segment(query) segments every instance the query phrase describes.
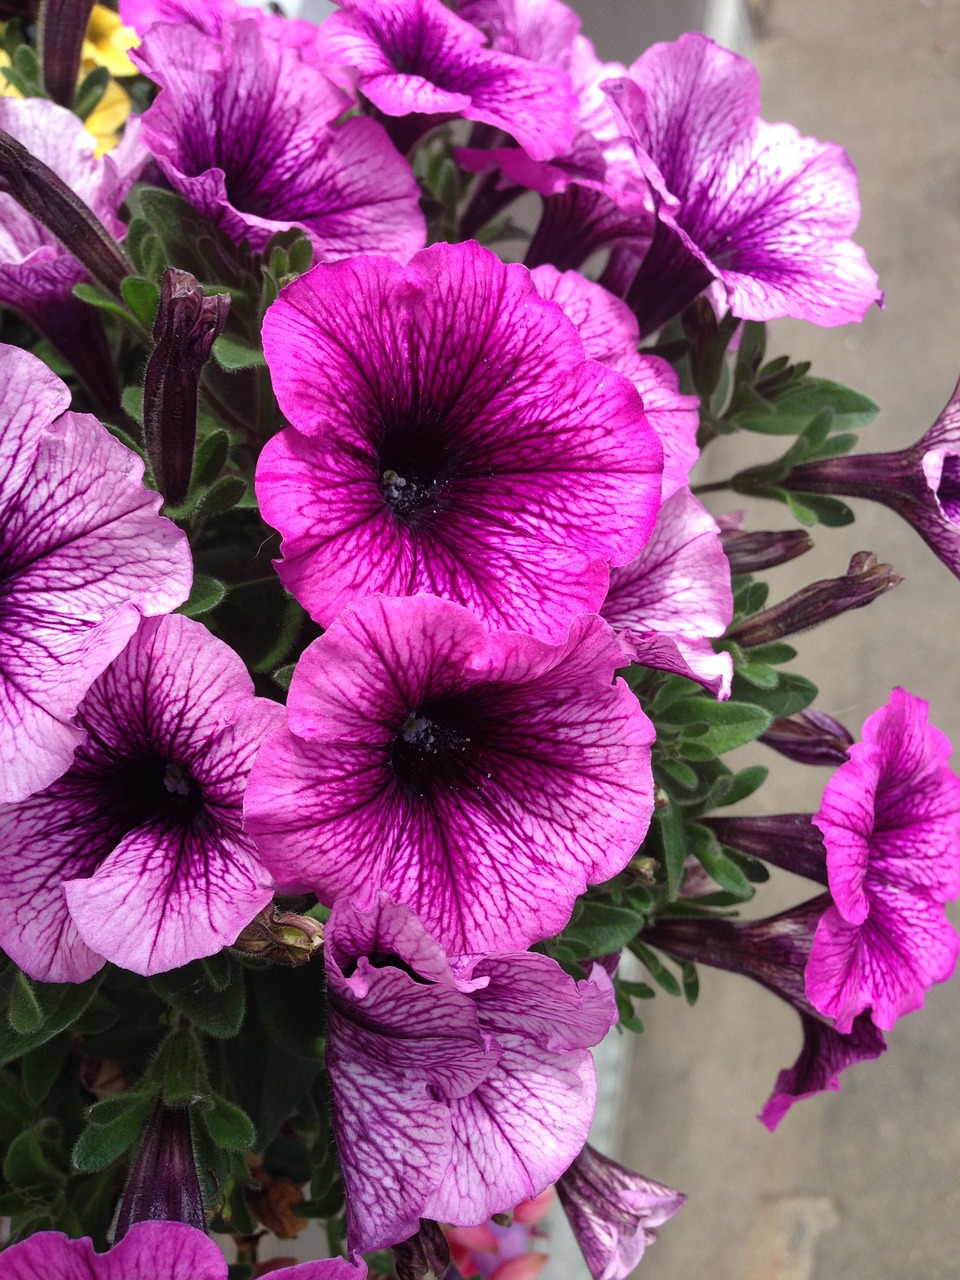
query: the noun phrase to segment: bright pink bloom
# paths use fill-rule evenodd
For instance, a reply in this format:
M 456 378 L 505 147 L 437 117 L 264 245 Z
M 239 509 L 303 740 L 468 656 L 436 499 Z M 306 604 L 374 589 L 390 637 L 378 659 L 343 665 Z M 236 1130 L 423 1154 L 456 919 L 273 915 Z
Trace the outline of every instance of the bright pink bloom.
M 311 889 L 326 904 L 346 896 L 368 906 L 381 889 L 412 908 L 451 955 L 518 948 L 550 936 L 566 924 L 576 898 L 590 884 L 606 881 L 624 867 L 646 832 L 653 807 L 649 755 L 654 730 L 622 680 L 612 680 L 624 656 L 608 626 L 595 616 L 578 619 L 564 644 L 550 645 L 519 633 L 493 633 L 463 606 L 420 595 L 396 600 L 375 596 L 350 607 L 301 657 L 287 698 L 289 725 L 270 736 L 259 754 L 246 795 L 246 821 L 265 863 L 284 892 Z

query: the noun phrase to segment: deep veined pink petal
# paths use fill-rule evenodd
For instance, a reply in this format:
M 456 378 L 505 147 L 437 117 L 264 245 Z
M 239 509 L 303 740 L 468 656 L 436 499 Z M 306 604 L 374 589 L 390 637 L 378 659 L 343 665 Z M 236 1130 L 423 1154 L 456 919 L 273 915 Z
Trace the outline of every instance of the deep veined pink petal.
M 485 33 L 494 49 L 547 65 L 569 67 L 580 22 L 578 15 L 561 0 L 456 0 L 455 9 L 467 21 Z
M 142 1222 L 134 1225 L 120 1243 L 103 1254 L 96 1253 L 90 1239 L 71 1239 L 59 1232 L 41 1232 L 4 1250 L 2 1260 L 5 1280 L 227 1280 L 226 1258 L 215 1243 L 196 1228 L 173 1222 Z
M 824 836 L 831 893 L 841 915 L 851 924 L 862 924 L 868 917 L 874 884 L 917 889 L 932 901 L 944 903 L 960 894 L 960 781 L 949 767 L 950 743 L 943 733 L 928 722 L 928 703 L 899 688 L 892 692 L 890 702 L 866 719 L 862 742 L 848 749 L 849 760 L 838 769 L 826 786 L 821 806 L 814 819 Z
M 217 39 L 188 24 L 155 26 L 132 57 L 161 87 L 161 93 L 143 117 L 144 136 L 171 185 L 237 242 L 247 239 L 254 249 L 262 249 L 273 234 L 296 226 L 305 229 L 320 260 L 334 260 L 373 248 L 405 259 L 423 245 L 426 226 L 418 205 L 419 189 L 409 164 L 396 152 L 382 127 L 372 120 L 355 120 L 334 124 L 350 102 L 316 64 L 304 62 L 298 50 L 271 39 L 262 24 L 252 17 L 227 24 Z
M 412 913 L 379 894 L 367 912 L 342 898 L 335 906 L 325 934 L 330 1010 L 327 1063 L 333 1089 L 335 1134 L 347 1191 L 350 1247 L 369 1250 L 412 1236 L 422 1216 L 470 1227 L 544 1189 L 575 1157 L 592 1117 L 596 1088 L 589 1047 L 600 1040 L 616 1017 L 611 993 L 587 981 L 575 983 L 550 959 L 525 953 L 477 958 L 477 963 L 443 968 L 442 952 Z
M 873 891 L 869 916 L 861 926 L 848 923 L 834 906 L 827 911 L 818 925 L 805 975 L 807 993 L 814 1007 L 834 1020 L 838 1032 L 849 1033 L 857 1016 L 868 1009 L 874 1025 L 889 1031 L 900 1017 L 923 1007 L 925 991 L 952 976 L 960 946 L 960 940 L 944 914 L 942 904 L 931 901 L 921 893 L 878 887 Z
M 620 636 L 634 661 L 694 678 L 721 697 L 729 696 L 733 670 L 729 654 L 715 654 L 708 639 L 722 635 L 734 616 L 729 561 L 724 553 L 715 521 L 686 487 L 678 491 L 663 504 L 653 535 L 634 563 L 611 571 L 611 587 L 600 612 Z
M 471 244 L 433 246 L 402 267 L 384 258 L 364 258 L 316 268 L 286 289 L 264 320 L 264 345 L 278 397 L 291 426 L 266 444 L 258 464 L 257 489 L 264 517 L 284 535 L 279 572 L 286 586 L 323 625 L 329 625 L 348 602 L 374 591 L 400 596 L 425 591 L 461 602 L 495 625 L 559 641 L 576 615 L 597 610 L 606 586 L 606 561 L 625 564 L 647 540 L 658 506 L 662 449 L 628 380 L 584 358 L 582 342 L 556 306 L 538 298 L 525 267 L 505 266 L 490 252 Z
M 620 871 L 645 834 L 651 811 L 649 753 L 653 729 L 622 682 L 611 683 L 623 656 L 610 630 L 595 616 L 577 621 L 565 643 L 555 647 L 516 633 L 492 633 L 463 607 L 424 595 L 398 599 L 373 597 L 350 607 L 303 655 L 294 676 L 288 701 L 289 727 L 272 734 L 258 757 L 247 792 L 245 817 L 265 863 L 283 889 L 312 889 L 326 903 L 348 895 L 368 904 L 380 888 L 415 910 L 450 954 L 525 946 L 562 928 L 580 891 Z
M 347 0 L 323 25 L 320 44 L 329 60 L 353 69 L 358 89 L 386 115 L 461 115 L 466 119 L 488 123 L 508 131 L 535 159 L 546 159 L 565 150 L 572 140 L 574 101 L 568 75 L 559 67 L 543 65 L 483 47 L 483 33 L 445 8 L 438 0 Z
M 136 972 L 149 974 L 177 967 L 229 945 L 272 896 L 272 883 L 242 827 L 242 794 L 255 752 L 284 714 L 277 704 L 254 697 L 252 683 L 240 658 L 196 621 L 175 615 L 143 621 L 127 647 L 91 688 L 79 707 L 77 721 L 84 736 L 69 771 L 49 788 L 22 803 L 0 806 L 0 884 L 0 942 L 34 978 L 78 982 L 97 970 L 105 958 Z
M 73 720 L 79 700 L 136 629 L 140 616 L 167 612 L 185 601 L 193 572 L 186 536 L 158 513 L 161 497 L 142 488 L 143 464 L 90 416 L 64 412 L 70 393 L 35 356 L 16 348 L 0 346 L 0 562 L 4 566 L 0 620 L 0 802 L 18 801 L 48 785 L 67 768 L 80 737 Z

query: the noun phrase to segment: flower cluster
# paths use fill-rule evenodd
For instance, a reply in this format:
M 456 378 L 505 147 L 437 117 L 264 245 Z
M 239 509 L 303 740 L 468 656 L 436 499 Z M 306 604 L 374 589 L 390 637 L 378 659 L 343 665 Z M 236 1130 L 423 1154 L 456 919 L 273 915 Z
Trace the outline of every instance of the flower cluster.
M 830 326 L 858 319 L 883 295 L 853 235 L 859 210 L 854 173 L 843 151 L 762 120 L 752 66 L 698 34 L 649 49 L 629 67 L 602 63 L 562 0 L 345 0 L 321 28 L 225 0 L 122 0 L 119 17 L 43 5 L 36 34 L 12 21 L 2 32 L 18 97 L 0 98 L 0 301 L 7 309 L 0 347 L 0 984 L 10 1004 L 0 1059 L 31 1064 L 12 1080 L 3 1202 L 13 1237 L 0 1269 L 12 1277 L 225 1280 L 226 1260 L 204 1231 L 233 1234 L 243 1278 L 278 1269 L 293 1280 L 534 1278 L 545 1260 L 528 1239 L 555 1187 L 595 1280 L 624 1280 L 685 1198 L 587 1146 L 598 1088 L 591 1049 L 651 991 L 617 969 L 625 946 L 665 988 L 681 988 L 650 947 L 679 960 L 689 995 L 697 960 L 758 979 L 801 1012 L 806 1046 L 766 1107 L 765 1122 L 885 1047 L 882 1034 L 952 970 L 958 947 L 942 906 L 960 891 L 960 787 L 924 703 L 901 690 L 866 723 L 861 744 L 811 703 L 814 686 L 777 668 L 795 655 L 782 637 L 872 601 L 900 580 L 870 553 L 773 607 L 753 575 L 807 550 L 807 536 L 719 527 L 690 478 L 703 446 L 806 397 L 787 460 L 747 472 L 741 484 L 833 524 L 848 435 L 833 435 L 821 384 L 785 359 L 763 363 L 763 320 L 787 315 Z M 754 738 L 796 759 L 840 764 L 816 817 L 716 817 L 758 784 L 719 757 Z M 805 874 L 830 892 L 765 922 L 727 919 L 766 873 L 760 859 Z M 942 526 L 956 519 L 950 411 L 915 450 Z M 259 1225 L 292 1239 L 308 1217 L 324 1220 L 333 1257 L 297 1265 L 258 1262 Z M 112 74 L 126 77 L 137 110 L 106 155 L 83 124 Z M 541 201 L 523 264 L 503 260 L 504 214 L 528 191 Z M 34 1125 L 46 1098 L 57 1123 Z

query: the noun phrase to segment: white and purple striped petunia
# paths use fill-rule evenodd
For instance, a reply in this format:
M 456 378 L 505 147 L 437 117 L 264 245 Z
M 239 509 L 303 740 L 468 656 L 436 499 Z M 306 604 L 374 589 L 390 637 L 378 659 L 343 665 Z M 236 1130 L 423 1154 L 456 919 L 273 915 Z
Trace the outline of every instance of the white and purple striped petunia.
M 161 498 L 143 487 L 143 463 L 90 415 L 69 412 L 70 390 L 38 358 L 15 347 L 0 346 L 0 703 L 0 802 L 19 801 L 48 785 L 67 769 L 83 733 L 73 724 L 78 703 L 137 628 L 141 616 L 166 613 L 182 604 L 190 590 L 192 567 L 188 541 L 173 523 L 158 515 Z
M 285 289 L 264 320 L 264 349 L 281 407 L 292 424 L 265 445 L 258 464 L 257 491 L 263 515 L 284 537 L 278 570 L 283 583 L 321 625 L 329 625 L 348 602 L 375 592 L 401 596 L 423 591 L 465 604 L 491 625 L 561 641 L 576 615 L 598 610 L 608 587 L 608 563 L 629 564 L 649 537 L 660 501 L 662 449 L 634 387 L 621 375 L 586 357 L 577 331 L 556 305 L 540 298 L 525 267 L 505 264 L 475 243 L 432 246 L 403 267 L 385 258 L 363 258 L 316 268 Z
M 96 1252 L 91 1238 L 73 1239 L 60 1232 L 44 1231 L 11 1245 L 3 1251 L 3 1280 L 227 1280 L 228 1270 L 226 1258 L 220 1248 L 200 1230 L 180 1222 L 150 1221 L 135 1224 L 120 1242 L 103 1254 Z M 364 1280 L 367 1273 L 365 1263 L 336 1259 L 303 1263 L 279 1272 L 281 1280 Z
M 340 9 L 322 24 L 320 42 L 327 59 L 352 70 L 357 89 L 388 117 L 429 117 L 427 124 L 458 117 L 491 125 L 510 133 L 534 158 L 542 160 L 566 150 L 572 140 L 574 103 L 569 77 L 564 70 L 486 48 L 484 33 L 446 8 L 439 0 L 342 0 Z
M 617 1018 L 609 981 L 573 981 L 551 958 L 527 952 L 482 956 L 453 966 L 413 912 L 379 895 L 365 912 L 346 899 L 336 903 L 324 936 L 329 1006 L 327 1064 L 333 1095 L 334 1129 L 347 1195 L 348 1244 L 361 1251 L 393 1244 L 417 1233 L 420 1217 L 462 1226 L 475 1225 L 546 1189 L 568 1167 L 585 1142 L 595 1106 L 596 1080 L 589 1047 L 599 1042 Z
M 789 124 L 770 124 L 759 118 L 759 79 L 752 64 L 697 33 L 688 33 L 673 43 L 652 45 L 630 68 L 627 79 L 607 83 L 660 200 L 657 230 L 627 295 L 645 333 L 661 325 L 715 280 L 733 315 L 758 321 L 788 316 L 830 326 L 861 320 L 870 305 L 883 299 L 863 250 L 851 240 L 860 212 L 855 171 L 845 152 L 837 145 L 803 137 Z
M 130 56 L 162 89 L 143 119 L 143 137 L 172 186 L 236 242 L 246 239 L 258 251 L 275 233 L 300 226 L 308 235 L 320 260 L 331 260 L 374 250 L 407 258 L 425 243 L 425 223 L 419 207 L 419 188 L 408 163 L 396 151 L 380 124 L 356 117 L 336 124 L 350 101 L 317 64 L 304 62 L 297 48 L 277 43 L 252 16 L 223 24 L 222 34 L 216 38 L 188 24 L 157 23 Z
M 284 714 L 278 704 L 254 697 L 252 682 L 241 659 L 197 621 L 173 615 L 144 621 L 130 643 L 90 689 L 77 711 L 78 746 L 70 769 L 50 787 L 22 803 L 0 806 L 0 945 L 31 976 L 42 981 L 84 981 L 108 961 L 146 976 L 178 967 L 229 945 L 272 896 L 272 883 L 242 827 L 242 794 L 255 751 Z
M 922 1007 L 926 990 L 951 976 L 960 950 L 960 940 L 944 914 L 943 905 L 960 894 L 960 781 L 949 767 L 951 746 L 946 736 L 927 721 L 928 703 L 899 688 L 893 691 L 890 702 L 866 719 L 861 742 L 849 747 L 849 757 L 828 782 L 815 822 L 823 834 L 827 855 L 827 872 L 833 903 L 818 925 L 806 974 L 807 995 L 818 1010 L 835 1018 L 838 1031 L 847 1032 L 858 1015 L 868 1009 L 875 1025 L 889 1031 L 900 1016 Z
M 461 605 L 422 595 L 396 599 L 374 596 L 350 607 L 305 651 L 294 674 L 288 701 L 289 725 L 269 736 L 254 766 L 246 798 L 246 821 L 266 865 L 284 891 L 313 890 L 327 905 L 346 895 L 368 905 L 380 889 L 413 908 L 450 955 L 522 947 L 556 933 L 567 922 L 577 895 L 621 871 L 644 837 L 652 811 L 650 756 L 653 728 L 623 681 L 612 682 L 624 655 L 608 626 L 595 615 L 576 620 L 566 641 L 553 646 L 521 633 L 493 632 Z

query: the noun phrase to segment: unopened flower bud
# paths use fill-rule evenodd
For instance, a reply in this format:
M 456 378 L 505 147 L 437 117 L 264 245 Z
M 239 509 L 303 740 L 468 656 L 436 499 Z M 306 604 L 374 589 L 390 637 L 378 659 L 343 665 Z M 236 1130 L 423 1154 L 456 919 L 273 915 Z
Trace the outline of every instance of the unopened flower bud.
M 196 278 L 188 272 L 168 267 L 162 279 L 159 305 L 154 327 L 155 348 L 147 364 L 144 387 L 144 438 L 157 486 L 169 505 L 180 505 L 187 496 L 193 465 L 200 375 L 215 340 L 225 325 L 230 303 L 229 294 L 206 296 Z
M 194 1153 L 189 1114 L 187 1108 L 172 1108 L 160 1103 L 154 1112 L 130 1175 L 120 1208 L 115 1237 L 118 1242 L 134 1223 L 151 1220 L 183 1222 L 205 1232 L 207 1228 L 203 1200 Z
M 23 209 L 51 232 L 108 292 L 120 297 L 121 281 L 133 271 L 123 252 L 94 213 L 55 172 L 29 152 L 23 145 L 4 130 L 0 130 L 0 192 L 10 195 Z
M 731 573 L 735 575 L 756 573 L 792 560 L 812 549 L 813 542 L 808 533 L 802 530 L 762 531 L 750 532 L 731 529 L 721 529 L 720 538 L 723 549 L 730 562 Z
M 705 817 L 700 820 L 703 825 L 708 826 L 722 843 L 750 856 L 757 858 L 827 886 L 826 854 L 821 831 L 813 824 L 811 815 L 801 813 L 760 816 Z
M 782 601 L 740 622 L 727 632 L 727 638 L 746 648 L 767 644 L 814 627 L 849 610 L 866 606 L 880 595 L 900 584 L 902 578 L 893 571 L 891 566 L 878 563 L 874 552 L 859 552 L 852 557 L 846 574 L 841 577 L 814 582 Z
M 234 944 L 234 948 L 246 954 L 260 956 L 276 963 L 294 967 L 305 965 L 323 943 L 323 925 L 312 917 L 279 911 L 272 903 L 258 914 L 242 932 Z
M 41 0 L 38 21 L 38 44 L 45 88 L 50 98 L 61 106 L 72 108 L 75 100 L 83 41 L 95 0 Z
M 393 1246 L 397 1280 L 463 1280 L 461 1273 L 451 1261 L 450 1246 L 438 1224 L 430 1220 L 423 1219 L 417 1234 L 407 1240 Z
M 843 725 L 828 715 L 810 708 L 787 718 L 774 721 L 766 732 L 760 736 L 760 741 L 795 762 L 813 765 L 836 766 L 844 763 L 848 759 L 847 750 L 854 738 Z

